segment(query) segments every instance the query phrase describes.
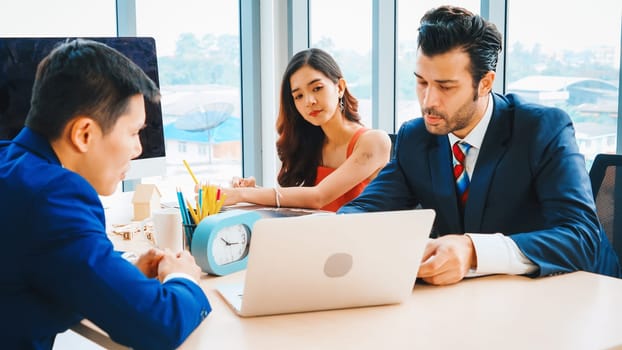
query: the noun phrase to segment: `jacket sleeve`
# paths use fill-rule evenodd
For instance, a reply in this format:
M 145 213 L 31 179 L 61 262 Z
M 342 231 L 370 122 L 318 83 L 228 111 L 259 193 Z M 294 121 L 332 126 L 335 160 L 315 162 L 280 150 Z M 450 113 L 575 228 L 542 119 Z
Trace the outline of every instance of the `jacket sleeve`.
M 544 224 L 540 230 L 509 235 L 528 258 L 540 267 L 538 275 L 544 275 L 581 270 L 610 274 L 619 274 L 617 263 L 612 260 L 612 251 L 606 237 L 602 234 L 596 211 L 585 161 L 576 144 L 573 125 L 565 112 L 557 109 L 545 109 L 520 115 L 522 111 L 517 109 L 517 120 L 527 120 L 535 141 L 525 146 L 529 156 L 529 165 L 533 180 L 534 189 L 541 207 L 541 217 Z
M 410 123 L 406 123 L 400 129 L 397 135 L 394 147 L 394 155 L 391 160 L 365 188 L 363 192 L 356 198 L 338 210 L 338 213 L 347 213 L 364 212 L 385 211 L 402 210 L 415 208 L 419 203 L 408 183 L 402 165 L 409 166 L 408 153 L 400 148 L 401 144 L 413 136 L 403 136 L 411 131 Z
M 124 259 L 116 252 L 106 235 L 103 210 L 98 197 L 89 184 L 77 176 L 72 178 L 66 178 L 47 186 L 46 201 L 37 205 L 37 219 L 33 242 L 39 242 L 33 247 L 32 284 L 54 303 L 63 305 L 69 310 L 74 310 L 103 329 L 117 342 L 139 349 L 168 349 L 176 347 L 198 326 L 211 310 L 208 300 L 200 287 L 191 281 L 183 279 L 172 279 L 163 285 L 156 279 L 146 278 L 135 266 Z

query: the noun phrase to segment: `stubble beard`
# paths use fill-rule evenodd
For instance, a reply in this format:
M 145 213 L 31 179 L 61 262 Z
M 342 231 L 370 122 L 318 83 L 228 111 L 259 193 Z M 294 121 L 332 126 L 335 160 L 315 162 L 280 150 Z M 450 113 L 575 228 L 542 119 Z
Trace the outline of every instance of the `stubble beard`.
M 433 108 L 426 108 L 422 109 L 422 115 L 433 115 L 441 118 L 445 122 L 440 125 L 429 125 L 425 122 L 425 126 L 428 132 L 435 135 L 445 135 L 467 128 L 475 117 L 477 95 L 474 99 L 468 100 L 451 116 L 436 110 Z

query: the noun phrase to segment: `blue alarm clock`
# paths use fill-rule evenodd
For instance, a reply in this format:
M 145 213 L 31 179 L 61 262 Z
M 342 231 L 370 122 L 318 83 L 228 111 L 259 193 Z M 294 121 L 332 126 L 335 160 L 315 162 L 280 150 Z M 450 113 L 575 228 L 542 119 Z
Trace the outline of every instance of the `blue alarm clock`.
M 197 226 L 192 237 L 191 252 L 197 264 L 207 273 L 220 276 L 245 269 L 247 265 L 250 241 L 254 224 L 262 216 L 256 212 L 236 209 L 209 216 L 203 219 Z

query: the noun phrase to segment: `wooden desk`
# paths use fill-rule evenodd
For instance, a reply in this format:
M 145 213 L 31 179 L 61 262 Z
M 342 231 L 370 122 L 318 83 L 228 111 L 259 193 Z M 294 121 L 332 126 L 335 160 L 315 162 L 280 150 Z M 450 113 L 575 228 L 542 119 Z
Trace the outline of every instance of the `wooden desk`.
M 468 279 L 454 285 L 441 287 L 417 284 L 411 296 L 404 304 L 384 306 L 249 318 L 240 318 L 231 310 L 214 288 L 220 284 L 243 280 L 244 272 L 220 277 L 203 276 L 201 284 L 214 310 L 179 349 L 590 349 L 622 349 L 622 280 L 584 272 L 535 279 L 519 276 L 502 275 Z M 86 322 L 82 326 L 74 327 L 75 331 L 111 349 L 111 341 Z
M 454 285 L 441 287 L 417 284 L 411 298 L 404 304 L 248 318 L 238 318 L 214 289 L 218 284 L 241 280 L 245 272 L 239 272 L 228 276 L 218 277 L 204 276 L 200 282 L 214 309 L 179 349 L 565 349 L 622 349 L 622 280 L 584 272 L 537 279 L 503 275 L 469 279 Z M 90 325 L 87 320 L 73 330 L 107 348 L 120 348 Z
M 229 276 L 219 277 L 205 277 L 201 282 L 214 310 L 180 348 L 185 349 L 446 349 L 601 349 L 622 348 L 622 280 L 583 272 L 538 279 L 501 275 L 466 280 L 454 285 L 442 287 L 423 285 L 416 286 L 410 299 L 402 304 L 385 306 L 250 318 L 237 317 L 214 289 L 218 284 L 243 279 L 243 271 Z

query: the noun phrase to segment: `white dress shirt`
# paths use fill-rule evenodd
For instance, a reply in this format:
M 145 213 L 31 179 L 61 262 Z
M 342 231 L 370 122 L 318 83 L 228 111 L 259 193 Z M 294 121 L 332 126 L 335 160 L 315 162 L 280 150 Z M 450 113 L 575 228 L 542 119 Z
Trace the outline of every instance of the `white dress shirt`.
M 198 281 L 191 276 L 191 275 L 181 272 L 175 272 L 167 274 L 162 282 L 163 284 L 174 278 L 181 278 L 186 279 L 198 285 L 199 285 Z
M 533 264 L 521 251 L 512 239 L 500 233 L 491 234 L 471 233 L 466 233 L 472 240 L 477 258 L 477 268 L 469 272 L 466 277 L 471 277 L 492 274 L 513 274 L 518 275 L 531 273 L 537 270 L 537 265 Z M 462 141 L 466 142 L 472 146 L 466 154 L 466 170 L 471 180 L 485 134 L 492 116 L 493 108 L 493 99 L 492 94 L 489 94 L 488 104 L 484 115 L 480 121 L 475 127 Z M 448 135 L 451 146 L 460 139 L 451 133 Z

